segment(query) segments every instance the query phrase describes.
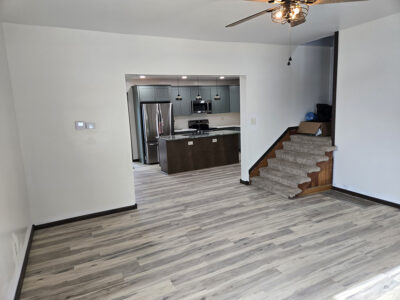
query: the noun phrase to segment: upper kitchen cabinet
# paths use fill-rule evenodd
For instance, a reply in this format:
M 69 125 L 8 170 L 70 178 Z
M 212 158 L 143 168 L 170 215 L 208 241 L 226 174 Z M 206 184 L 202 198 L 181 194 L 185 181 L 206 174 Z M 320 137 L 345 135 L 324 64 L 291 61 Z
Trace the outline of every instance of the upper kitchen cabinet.
M 156 85 L 155 90 L 156 101 L 167 101 L 171 100 L 170 91 L 171 87 L 169 86 L 157 86 Z
M 179 92 L 182 97 L 182 100 L 176 100 L 178 93 L 178 87 L 176 86 L 154 85 L 150 86 L 134 86 L 135 96 L 140 102 L 170 101 L 173 105 L 174 116 L 178 116 L 191 115 L 192 101 L 193 99 L 194 101 L 199 93 L 203 100 L 211 100 L 212 104 L 212 114 L 234 112 L 240 112 L 240 90 L 239 86 L 226 86 L 228 85 L 220 86 L 187 86 L 179 87 Z M 221 100 L 214 100 L 214 98 L 217 93 L 219 94 Z
M 217 87 L 211 87 L 212 111 L 212 113 L 226 113 L 230 112 L 230 102 L 229 87 L 227 86 L 219 86 Z M 214 100 L 214 96 L 218 93 L 220 97 L 220 100 Z
M 240 87 L 238 86 L 231 86 L 229 87 L 230 101 L 230 112 L 240 112 Z
M 190 115 L 191 113 L 191 104 L 190 91 L 190 87 L 180 87 L 179 89 L 179 93 L 182 97 L 182 100 L 176 100 L 176 98 L 178 94 L 178 88 L 176 87 L 171 87 L 171 101 L 173 105 L 173 109 L 174 113 L 175 116 L 186 115 Z
M 211 98 L 211 94 L 210 87 L 204 86 L 196 87 L 198 86 L 194 86 L 190 87 L 190 100 L 195 100 L 197 95 L 198 95 L 199 93 L 202 98 L 202 100 L 210 100 Z
M 137 92 L 138 100 L 141 102 L 146 102 L 165 101 L 170 101 L 170 86 L 137 86 Z
M 138 99 L 140 102 L 147 101 L 154 101 L 155 97 L 155 91 L 153 86 L 137 86 L 137 91 Z

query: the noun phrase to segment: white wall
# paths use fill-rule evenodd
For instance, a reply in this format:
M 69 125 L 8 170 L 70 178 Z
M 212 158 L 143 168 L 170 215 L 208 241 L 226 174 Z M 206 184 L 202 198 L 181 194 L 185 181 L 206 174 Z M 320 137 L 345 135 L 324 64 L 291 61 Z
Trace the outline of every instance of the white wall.
M 336 143 L 339 149 L 335 153 L 334 176 L 334 185 L 352 191 L 393 202 L 400 203 L 399 183 L 400 157 L 400 142 L 399 138 L 400 122 L 400 102 L 399 94 L 400 72 L 400 13 L 377 20 L 345 30 L 339 32 L 339 49 L 337 95 L 336 130 Z
M 321 81 L 325 61 L 329 59 L 329 54 L 324 48 L 312 47 L 299 47 L 294 53 L 293 67 L 287 67 L 288 49 L 283 46 L 236 43 L 223 43 L 142 36 L 136 36 L 56 28 L 5 24 L 11 76 L 13 84 L 29 192 L 34 222 L 40 223 L 126 205 L 134 203 L 125 79 L 125 74 L 194 75 L 220 74 L 231 75 L 241 75 L 241 116 L 242 134 L 247 137 L 242 140 L 242 179 L 247 180 L 250 167 L 288 126 L 297 125 L 307 111 L 314 109 L 315 103 L 326 98 L 325 83 Z M 72 122 L 79 119 L 97 122 L 97 130 L 92 132 L 75 132 Z M 251 118 L 256 118 L 255 124 L 250 124 Z
M 20 269 L 21 268 L 26 246 L 26 235 L 30 233 L 31 223 L 29 215 L 29 208 L 26 190 L 26 186 L 20 146 L 12 93 L 9 75 L 2 27 L 0 22 L 0 299 L 11 299 L 15 290 Z M 13 249 L 15 246 L 18 251 L 17 255 Z M 13 247 L 14 237 L 16 245 Z

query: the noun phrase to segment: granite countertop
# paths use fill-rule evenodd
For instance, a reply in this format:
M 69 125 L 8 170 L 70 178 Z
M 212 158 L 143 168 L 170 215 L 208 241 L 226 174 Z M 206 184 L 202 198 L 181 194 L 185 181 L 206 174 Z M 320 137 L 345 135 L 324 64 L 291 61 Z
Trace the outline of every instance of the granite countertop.
M 196 129 L 187 128 L 185 129 L 176 129 L 173 131 L 177 132 L 181 132 L 192 131 L 196 131 Z
M 240 128 L 240 125 L 222 125 L 218 126 L 209 126 L 212 128 L 222 129 L 225 128 L 230 128 L 234 127 L 236 128 Z M 196 129 L 189 128 L 185 128 L 183 129 L 177 129 L 173 130 L 177 133 L 182 132 L 192 131 L 196 131 Z
M 218 131 L 212 131 L 208 133 L 204 134 L 196 135 L 187 134 L 183 135 L 178 135 L 162 136 L 158 139 L 161 139 L 169 141 L 179 140 L 190 139 L 194 139 L 208 137 L 213 137 L 217 136 L 226 135 L 240 134 L 240 132 L 232 130 L 222 130 Z M 229 126 L 232 127 L 234 126 Z
M 235 127 L 240 128 L 240 125 L 223 125 L 219 126 L 210 126 L 212 127 L 219 128 L 217 129 L 224 128 L 230 128 Z

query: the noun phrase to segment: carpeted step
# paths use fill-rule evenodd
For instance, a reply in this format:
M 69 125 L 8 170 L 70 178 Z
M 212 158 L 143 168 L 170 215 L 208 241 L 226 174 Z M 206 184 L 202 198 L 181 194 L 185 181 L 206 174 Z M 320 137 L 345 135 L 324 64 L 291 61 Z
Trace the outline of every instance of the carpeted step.
M 290 174 L 285 172 L 268 167 L 264 168 L 260 168 L 260 176 L 272 181 L 278 182 L 284 185 L 296 188 L 298 187 L 298 184 L 306 183 L 311 181 L 311 178 L 304 176 Z
M 251 185 L 265 190 L 273 193 L 281 195 L 288 198 L 293 198 L 298 194 L 302 192 L 302 190 L 301 189 L 288 186 L 282 184 L 278 182 L 272 181 L 260 176 L 256 177 L 251 178 Z
M 296 152 L 287 150 L 277 150 L 276 153 L 276 157 L 287 161 L 296 162 L 301 164 L 314 165 L 319 162 L 325 161 L 329 161 L 329 157 L 324 155 L 318 155 L 300 152 Z
M 294 175 L 307 176 L 308 173 L 317 172 L 321 171 L 319 167 L 315 165 L 310 165 L 302 164 L 295 162 L 288 161 L 277 158 L 271 158 L 273 159 L 268 159 L 268 167 L 278 170 L 280 170 Z
M 335 151 L 336 147 L 334 146 L 329 145 L 314 143 L 308 143 L 289 141 L 284 141 L 283 144 L 285 150 L 288 150 L 297 152 L 301 152 L 319 155 L 324 155 L 326 151 L 327 152 Z
M 315 144 L 331 146 L 332 145 L 332 141 L 331 137 L 312 136 L 306 135 L 297 134 L 289 136 L 291 137 L 291 141 L 310 144 Z

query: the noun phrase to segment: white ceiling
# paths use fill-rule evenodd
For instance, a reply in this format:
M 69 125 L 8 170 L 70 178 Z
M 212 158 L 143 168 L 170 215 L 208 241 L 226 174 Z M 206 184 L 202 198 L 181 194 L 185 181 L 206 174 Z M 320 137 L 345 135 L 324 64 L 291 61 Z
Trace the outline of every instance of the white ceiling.
M 122 33 L 184 38 L 204 40 L 287 44 L 289 40 L 288 26 L 272 23 L 269 16 L 264 16 L 233 28 L 224 28 L 227 24 L 272 6 L 268 4 L 238 0 L 0 0 L 4 2 L 2 10 L 3 21 L 17 23 L 36 25 L 52 26 Z M 359 2 L 312 6 L 306 23 L 292 29 L 292 43 L 300 44 L 330 35 L 337 30 L 349 27 L 395 13 L 400 12 L 400 0 L 369 0 L 364 2 Z

